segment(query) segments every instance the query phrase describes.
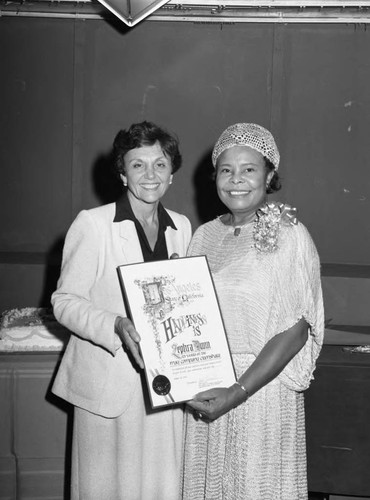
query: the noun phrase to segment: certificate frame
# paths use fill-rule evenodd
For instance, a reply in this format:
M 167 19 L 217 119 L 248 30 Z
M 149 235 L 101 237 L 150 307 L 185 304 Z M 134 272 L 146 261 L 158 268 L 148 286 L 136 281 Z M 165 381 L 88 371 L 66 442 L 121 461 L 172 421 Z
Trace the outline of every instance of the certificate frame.
M 145 373 L 152 409 L 184 402 L 193 398 L 198 392 L 215 387 L 228 387 L 236 381 L 234 368 L 222 317 L 213 281 L 206 256 L 202 255 L 173 259 L 122 265 L 117 269 L 127 313 L 141 337 L 140 348 L 145 367 Z

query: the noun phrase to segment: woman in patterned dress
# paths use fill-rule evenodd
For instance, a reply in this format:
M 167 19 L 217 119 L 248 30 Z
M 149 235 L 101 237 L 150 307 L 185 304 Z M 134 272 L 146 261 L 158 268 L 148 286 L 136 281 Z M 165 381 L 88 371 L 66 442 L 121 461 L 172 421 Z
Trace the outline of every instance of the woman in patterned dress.
M 230 212 L 200 227 L 194 235 L 189 250 L 189 255 L 206 254 L 211 269 L 238 380 L 232 387 L 211 389 L 198 394 L 190 401 L 187 418 L 184 463 L 183 496 L 184 500 L 307 500 L 304 400 L 303 392 L 309 385 L 322 344 L 324 328 L 324 318 L 318 253 L 307 229 L 295 219 L 294 212 L 288 205 L 267 202 L 267 194 L 280 189 L 280 181 L 277 173 L 280 157 L 273 135 L 260 125 L 241 123 L 229 127 L 222 133 L 213 150 L 212 158 L 216 171 L 216 183 L 219 196 Z

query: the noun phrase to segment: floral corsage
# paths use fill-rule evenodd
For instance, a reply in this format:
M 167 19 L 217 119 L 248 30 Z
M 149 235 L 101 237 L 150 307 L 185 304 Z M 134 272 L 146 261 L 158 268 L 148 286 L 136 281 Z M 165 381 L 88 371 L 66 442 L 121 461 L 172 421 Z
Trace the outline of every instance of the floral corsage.
M 260 252 L 267 253 L 271 253 L 277 250 L 280 228 L 281 224 L 286 225 L 293 225 L 297 224 L 296 209 L 287 204 L 272 202 L 271 203 L 267 203 L 257 211 L 257 216 L 254 225 L 254 247 Z

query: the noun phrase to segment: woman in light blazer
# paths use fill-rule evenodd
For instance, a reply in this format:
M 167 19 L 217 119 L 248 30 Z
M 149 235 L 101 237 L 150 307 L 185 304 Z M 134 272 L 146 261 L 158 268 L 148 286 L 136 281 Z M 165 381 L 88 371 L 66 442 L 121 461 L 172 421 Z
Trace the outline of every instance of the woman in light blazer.
M 181 167 L 181 159 L 176 138 L 151 122 L 142 122 L 118 133 L 114 142 L 115 163 L 125 188 L 122 198 L 115 203 L 80 212 L 68 231 L 64 247 L 62 269 L 57 288 L 52 297 L 55 318 L 73 332 L 64 355 L 52 389 L 54 393 L 75 406 L 73 434 L 71 500 L 178 500 L 182 445 L 182 408 L 174 407 L 154 412 L 148 403 L 138 344 L 141 338 L 126 315 L 116 267 L 125 264 L 185 256 L 191 236 L 190 222 L 186 217 L 164 208 L 159 201 L 171 184 L 174 172 Z

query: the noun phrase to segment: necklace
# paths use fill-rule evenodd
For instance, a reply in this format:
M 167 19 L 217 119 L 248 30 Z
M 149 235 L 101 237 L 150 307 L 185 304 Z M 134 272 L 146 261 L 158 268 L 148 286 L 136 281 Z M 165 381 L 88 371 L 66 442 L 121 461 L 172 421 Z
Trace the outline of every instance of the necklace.
M 230 223 L 234 228 L 234 236 L 237 237 L 241 234 L 241 232 L 242 228 L 256 221 L 256 214 L 254 214 L 253 218 L 252 218 L 246 222 L 242 223 L 244 224 L 234 225 L 233 223 L 232 216 L 230 216 Z

